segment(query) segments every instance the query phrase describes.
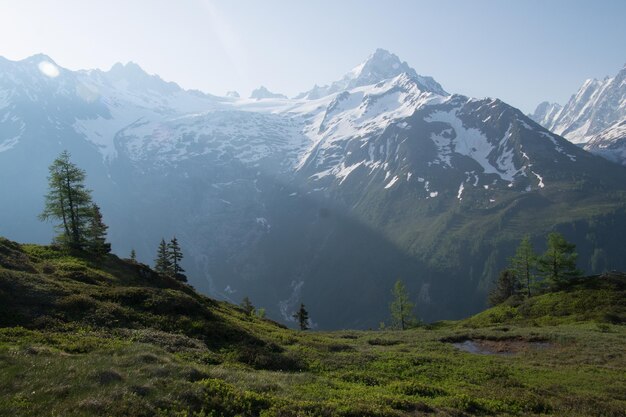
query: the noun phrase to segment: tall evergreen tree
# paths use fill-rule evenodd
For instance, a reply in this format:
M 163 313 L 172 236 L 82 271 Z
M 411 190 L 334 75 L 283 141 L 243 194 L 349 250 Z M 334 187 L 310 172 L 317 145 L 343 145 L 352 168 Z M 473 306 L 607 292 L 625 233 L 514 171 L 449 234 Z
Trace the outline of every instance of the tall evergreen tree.
M 173 272 L 172 267 L 170 260 L 168 248 L 167 244 L 163 238 L 162 238 L 157 251 L 157 257 L 155 260 L 155 271 L 163 275 L 172 275 Z
M 185 272 L 180 263 L 183 258 L 182 251 L 176 237 L 173 237 L 167 246 L 168 256 L 172 271 L 174 277 L 179 280 L 184 282 L 188 281 L 186 277 L 183 273 Z
M 490 305 L 494 306 L 500 304 L 519 292 L 520 288 L 519 280 L 518 279 L 513 271 L 507 269 L 500 272 L 494 287 L 489 294 L 488 300 Z
M 397 280 L 392 290 L 393 299 L 390 306 L 392 321 L 394 327 L 404 330 L 409 327 L 415 325 L 417 322 L 413 312 L 415 305 L 410 302 L 408 293 L 404 284 L 401 280 Z
M 516 277 L 524 287 L 527 296 L 530 297 L 532 288 L 535 280 L 535 269 L 537 265 L 537 257 L 533 249 L 529 236 L 525 236 L 520 243 L 513 258 L 511 260 L 511 269 Z
M 567 242 L 561 234 L 554 232 L 548 235 L 547 242 L 547 250 L 539 259 L 538 264 L 538 268 L 545 281 L 549 286 L 554 288 L 565 282 L 567 279 L 581 275 L 581 271 L 576 267 L 577 253 L 575 253 L 575 244 Z
M 299 310 L 292 316 L 298 321 L 298 322 L 300 330 L 308 330 L 309 328 L 309 316 L 308 312 L 305 307 L 305 305 L 301 303 Z
M 111 244 L 106 242 L 106 235 L 108 227 L 104 224 L 99 206 L 96 204 L 92 204 L 92 213 L 89 222 L 89 226 L 86 232 L 86 249 L 90 252 L 97 256 L 103 256 L 111 252 Z
M 255 308 L 250 299 L 247 296 L 243 298 L 241 305 L 242 309 L 246 312 L 246 314 L 251 316 L 254 315 L 256 309 Z
M 134 248 L 132 248 L 130 254 L 130 260 L 134 262 L 136 262 L 136 252 Z
M 56 241 L 75 249 L 82 249 L 86 243 L 85 235 L 89 220 L 92 216 L 92 202 L 90 192 L 84 185 L 85 172 L 70 161 L 70 153 L 64 150 L 53 162 L 49 168 L 49 191 L 46 196 L 45 207 L 39 218 L 44 221 L 55 219 L 62 221 L 56 227 L 59 232 Z

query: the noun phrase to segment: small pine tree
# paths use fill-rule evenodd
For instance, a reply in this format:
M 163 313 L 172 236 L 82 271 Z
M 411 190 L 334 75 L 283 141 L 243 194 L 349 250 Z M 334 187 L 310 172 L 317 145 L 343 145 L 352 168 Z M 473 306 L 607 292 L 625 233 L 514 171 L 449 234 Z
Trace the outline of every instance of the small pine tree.
M 403 330 L 415 325 L 417 322 L 413 312 L 415 305 L 410 302 L 408 293 L 404 284 L 401 280 L 397 280 L 392 290 L 393 301 L 390 305 L 391 316 L 394 327 Z
M 548 286 L 552 288 L 556 288 L 565 282 L 567 279 L 581 275 L 581 271 L 576 267 L 577 253 L 575 253 L 575 244 L 567 242 L 561 234 L 557 233 L 549 233 L 547 240 L 547 250 L 539 259 L 538 264 L 538 268 Z
M 89 222 L 89 226 L 86 233 L 86 247 L 87 251 L 98 257 L 102 257 L 111 252 L 111 244 L 106 242 L 106 235 L 108 227 L 103 221 L 99 206 L 97 204 L 93 204 L 91 208 L 92 213 Z
M 305 307 L 305 305 L 301 303 L 299 310 L 293 315 L 293 318 L 297 320 L 299 325 L 300 330 L 304 331 L 309 329 L 309 316 L 308 312 Z
M 242 309 L 246 312 L 247 315 L 251 316 L 255 314 L 255 308 L 250 299 L 247 296 L 243 298 L 241 305 Z
M 511 260 L 511 270 L 515 276 L 520 280 L 520 284 L 524 286 L 527 297 L 531 297 L 531 289 L 534 285 L 535 281 L 535 274 L 534 272 L 537 265 L 537 257 L 533 249 L 529 236 L 525 236 L 520 243 L 513 258 Z
M 170 263 L 173 275 L 178 281 L 186 282 L 187 280 L 186 276 L 183 273 L 185 272 L 180 263 L 183 258 L 182 251 L 176 237 L 173 237 L 167 246 L 169 262 Z
M 136 252 L 134 248 L 132 250 L 131 248 L 130 256 L 130 260 L 134 262 L 136 262 Z
M 489 304 L 493 306 L 500 304 L 512 296 L 518 294 L 520 288 L 519 281 L 514 272 L 508 269 L 500 272 L 495 284 L 495 286 L 491 291 L 488 298 Z
M 157 258 L 155 260 L 155 271 L 163 275 L 172 275 L 173 272 L 171 264 L 167 245 L 163 237 L 158 248 L 157 254 Z
M 256 309 L 256 316 L 260 318 L 265 318 L 266 314 L 266 309 L 261 307 L 261 308 Z

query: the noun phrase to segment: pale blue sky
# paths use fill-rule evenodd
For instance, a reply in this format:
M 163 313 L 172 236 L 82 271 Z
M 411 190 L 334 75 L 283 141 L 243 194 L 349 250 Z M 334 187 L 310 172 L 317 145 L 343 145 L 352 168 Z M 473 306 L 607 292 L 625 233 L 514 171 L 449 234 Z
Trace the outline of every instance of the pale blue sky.
M 548 100 L 564 103 L 586 78 L 613 75 L 626 63 L 626 1 L 528 0 L 522 1 L 492 0 L 372 1 L 362 0 L 306 1 L 280 0 L 118 0 L 96 1 L 74 0 L 0 0 L 0 54 L 10 59 L 21 59 L 39 52 L 49 55 L 60 65 L 71 69 L 96 68 L 108 69 L 116 62 L 135 61 L 146 70 L 183 86 L 221 95 L 228 90 L 237 90 L 245 97 L 261 83 L 272 90 L 292 96 L 311 87 L 333 81 L 363 60 L 378 47 L 388 49 L 410 64 L 420 74 L 433 76 L 446 90 L 478 97 L 498 97 L 526 111 L 531 111 L 539 101 Z

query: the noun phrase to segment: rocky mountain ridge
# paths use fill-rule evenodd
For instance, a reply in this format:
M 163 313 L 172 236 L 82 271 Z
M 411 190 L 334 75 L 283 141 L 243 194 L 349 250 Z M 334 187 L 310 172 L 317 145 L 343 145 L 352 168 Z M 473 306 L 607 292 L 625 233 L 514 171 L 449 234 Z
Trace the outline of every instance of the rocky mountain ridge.
M 106 218 L 115 252 L 124 253 L 136 248 L 139 259 L 150 262 L 160 238 L 176 234 L 187 254 L 185 267 L 193 284 L 203 292 L 238 303 L 247 294 L 273 317 L 288 321 L 301 301 L 311 306 L 313 324 L 323 328 L 376 325 L 385 313 L 384 302 L 371 307 L 400 275 L 405 278 L 425 320 L 464 316 L 483 308 L 487 289 L 520 237 L 527 233 L 540 243 L 546 230 L 560 230 L 579 245 L 585 268 L 591 271 L 620 266 L 623 245 L 614 230 L 626 220 L 624 213 L 625 170 L 590 154 L 532 121 L 516 109 L 495 98 L 478 99 L 447 93 L 434 79 L 421 76 L 390 52 L 379 50 L 328 89 L 294 99 L 221 97 L 184 89 L 146 73 L 135 64 L 116 65 L 109 71 L 67 71 L 45 56 L 0 63 L 0 176 L 13 179 L 0 183 L 0 194 L 13 196 L 12 203 L 0 206 L 0 234 L 23 241 L 48 242 L 52 227 L 35 221 L 45 195 L 47 166 L 62 149 L 69 149 L 76 163 L 88 171 L 88 183 Z

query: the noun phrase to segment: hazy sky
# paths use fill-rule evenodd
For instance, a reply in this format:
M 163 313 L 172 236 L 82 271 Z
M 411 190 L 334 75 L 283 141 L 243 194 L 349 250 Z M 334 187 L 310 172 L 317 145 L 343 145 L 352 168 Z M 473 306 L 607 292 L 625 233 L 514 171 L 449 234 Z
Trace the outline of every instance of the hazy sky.
M 334 81 L 362 61 L 378 47 L 388 49 L 410 64 L 420 74 L 433 76 L 446 90 L 478 97 L 498 97 L 526 111 L 532 110 L 539 101 L 548 100 L 564 103 L 586 78 L 613 75 L 626 63 L 626 0 L 605 1 L 547 0 L 402 1 L 330 0 L 305 1 L 283 0 L 88 0 L 0 0 L 0 54 L 10 59 L 21 59 L 39 52 L 47 54 L 61 66 L 72 69 L 95 68 L 109 69 L 115 62 L 135 61 L 146 70 L 183 86 L 222 95 L 228 90 L 237 90 L 245 97 L 261 83 L 272 90 L 292 96 L 313 86 Z

